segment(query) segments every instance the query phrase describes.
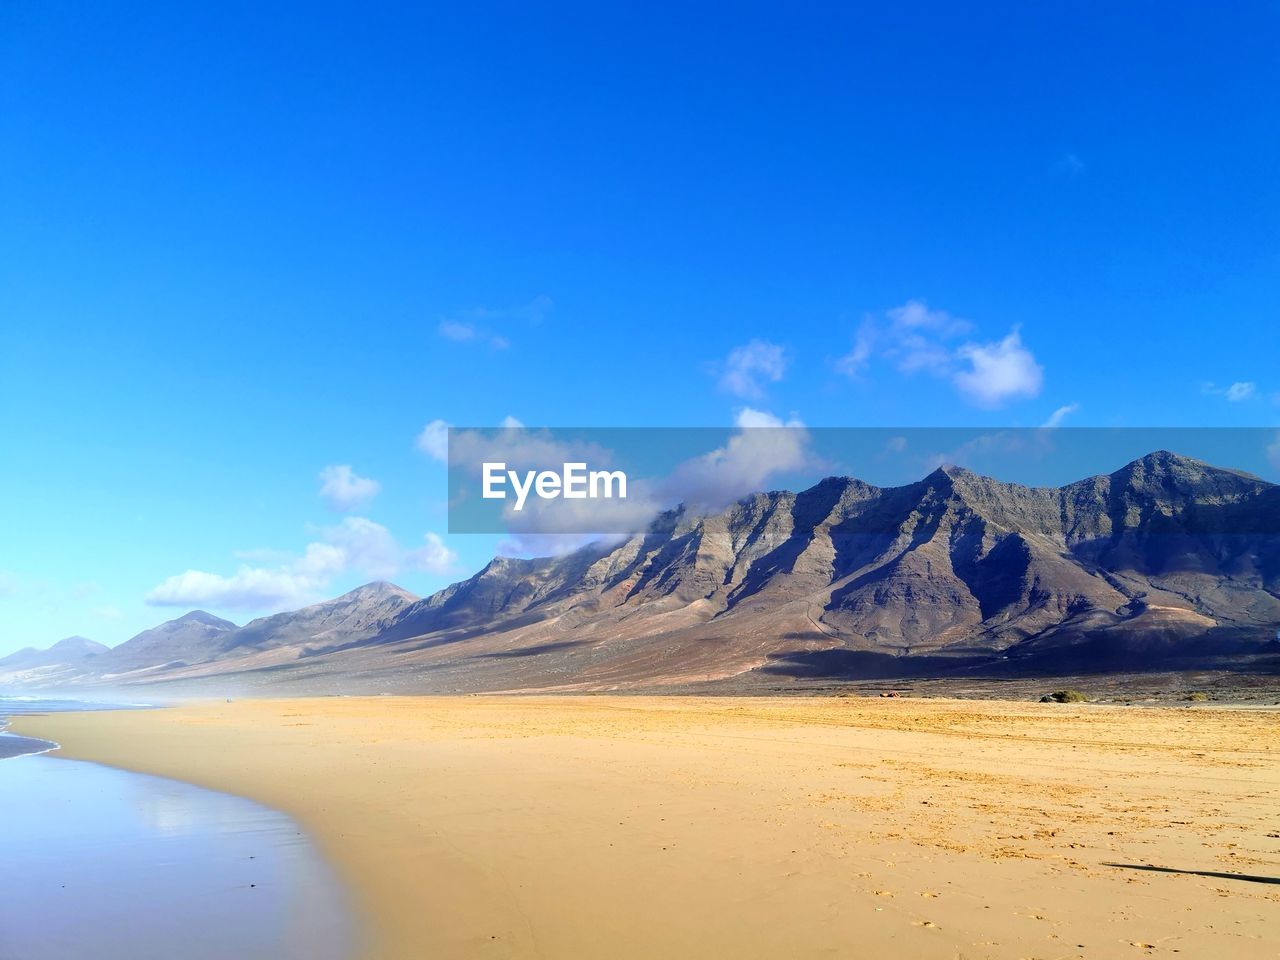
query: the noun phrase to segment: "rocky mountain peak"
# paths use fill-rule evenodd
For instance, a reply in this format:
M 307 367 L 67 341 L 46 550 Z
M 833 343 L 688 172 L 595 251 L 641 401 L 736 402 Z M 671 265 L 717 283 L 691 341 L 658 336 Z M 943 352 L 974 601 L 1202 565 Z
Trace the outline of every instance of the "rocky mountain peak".
M 391 598 L 397 598 L 407 600 L 411 602 L 419 599 L 416 595 L 393 583 L 383 580 L 379 580 L 364 584 L 340 596 L 334 602 L 345 601 L 379 601 Z
M 202 610 L 193 610 L 176 619 L 168 622 L 172 625 L 200 624 L 221 629 L 233 629 L 237 626 L 234 622 L 221 618 Z
M 95 654 L 108 649 L 105 645 L 79 635 L 75 635 L 56 642 L 49 648 L 49 652 L 80 652 L 90 654 Z

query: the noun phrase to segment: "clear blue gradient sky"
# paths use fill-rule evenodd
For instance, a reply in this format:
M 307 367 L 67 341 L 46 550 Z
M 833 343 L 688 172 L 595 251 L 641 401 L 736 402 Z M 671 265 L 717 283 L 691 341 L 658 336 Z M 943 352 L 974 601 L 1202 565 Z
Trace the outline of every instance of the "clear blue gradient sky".
M 817 426 L 1038 425 L 1055 416 L 1066 425 L 1270 425 L 1280 420 L 1280 122 L 1280 8 L 1274 3 L 897 4 L 580 6 L 83 3 L 19 0 L 0 9 L 0 545 L 0 653 L 78 633 L 113 644 L 192 605 L 243 620 L 385 575 L 422 594 L 476 570 L 493 553 L 495 537 L 445 537 L 445 468 L 417 443 L 426 423 L 559 425 L 733 425 L 747 410 Z

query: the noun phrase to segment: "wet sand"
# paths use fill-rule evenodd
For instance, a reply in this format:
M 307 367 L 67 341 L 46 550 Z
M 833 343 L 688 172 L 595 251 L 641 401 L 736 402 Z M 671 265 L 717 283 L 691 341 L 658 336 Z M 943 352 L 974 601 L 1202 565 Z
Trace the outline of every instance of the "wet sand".
M 48 715 L 14 720 L 14 731 L 60 741 L 63 755 L 171 777 L 254 799 L 288 813 L 306 828 L 349 883 L 368 923 L 364 957 L 782 957 L 1037 958 L 1158 956 L 1270 958 L 1280 953 L 1280 712 L 1247 709 L 1161 708 L 870 698 L 760 699 L 625 697 L 385 697 L 220 703 L 146 712 Z
M 288 817 L 243 798 L 208 791 L 188 784 L 82 762 L 25 756 L 0 761 L 0 851 L 0 957 L 11 960 L 341 960 L 350 955 L 351 926 L 345 886 Z

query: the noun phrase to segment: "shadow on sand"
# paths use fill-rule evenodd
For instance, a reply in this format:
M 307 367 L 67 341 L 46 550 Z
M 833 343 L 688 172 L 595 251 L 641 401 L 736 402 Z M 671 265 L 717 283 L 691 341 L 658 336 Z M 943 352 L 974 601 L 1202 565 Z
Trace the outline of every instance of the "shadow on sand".
M 985 652 L 969 651 L 955 655 L 899 655 L 874 651 L 839 649 L 790 651 L 771 654 L 760 672 L 769 675 L 815 680 L 938 679 L 1001 680 L 1153 673 L 1183 670 L 1193 671 L 1216 670 L 1230 673 L 1280 675 L 1280 644 L 1272 643 L 1246 654 L 1215 651 L 1212 655 L 1156 656 L 1146 652 L 1123 653 L 1107 650 L 1100 645 L 1036 656 L 1011 657 Z
M 1280 878 L 1212 871 L 1196 870 L 1188 870 L 1144 864 L 1103 863 L 1104 866 L 1153 872 L 1188 875 L 1265 884 L 1280 884 Z

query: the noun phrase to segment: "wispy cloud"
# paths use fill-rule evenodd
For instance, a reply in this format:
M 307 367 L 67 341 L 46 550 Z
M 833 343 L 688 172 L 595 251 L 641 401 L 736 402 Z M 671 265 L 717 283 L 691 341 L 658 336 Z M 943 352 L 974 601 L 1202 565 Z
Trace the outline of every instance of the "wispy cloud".
M 720 368 L 719 384 L 721 388 L 738 397 L 751 399 L 763 396 L 763 384 L 781 381 L 789 364 L 785 349 L 780 345 L 761 339 L 753 339 L 746 344 L 733 348 Z
M 1201 390 L 1205 395 L 1224 397 L 1228 402 L 1237 403 L 1253 399 L 1258 395 L 1258 388 L 1256 383 L 1251 381 L 1236 381 L 1225 387 L 1221 387 L 1212 382 L 1202 383 Z
M 456 343 L 463 343 L 474 342 L 483 343 L 496 350 L 503 350 L 510 346 L 510 341 L 504 336 L 484 330 L 475 324 L 452 320 L 442 320 L 436 329 L 441 337 Z
M 987 342 L 971 341 L 957 344 L 958 339 L 974 332 L 974 325 L 969 321 L 927 306 L 924 301 L 912 300 L 899 307 L 886 311 L 882 318 L 866 317 L 856 331 L 852 351 L 835 361 L 837 371 L 853 378 L 862 375 L 877 357 L 893 366 L 898 372 L 909 375 L 923 372 L 951 381 L 964 398 L 979 406 L 998 407 L 1010 400 L 1038 396 L 1043 383 L 1043 368 L 1021 340 L 1020 329 L 1015 326 L 1003 339 Z
M 1080 403 L 1073 402 L 1056 409 L 1042 425 L 1042 428 L 1051 429 L 1060 427 L 1067 418 L 1080 410 Z
M 415 440 L 416 447 L 430 458 L 443 463 L 448 463 L 448 434 L 451 424 L 442 419 L 436 419 L 426 424 Z M 500 429 L 513 431 L 524 429 L 524 424 L 513 415 L 507 415 L 499 424 Z
M 320 495 L 332 509 L 342 512 L 348 512 L 366 505 L 379 493 L 381 486 L 376 480 L 356 474 L 350 465 L 328 465 L 320 471 L 319 478 L 321 482 Z
M 859 377 L 869 364 L 872 358 L 877 338 L 876 327 L 870 319 L 864 319 L 856 332 L 852 349 L 836 361 L 837 371 L 851 378 Z
M 505 350 L 512 344 L 504 328 L 516 324 L 535 326 L 541 324 L 554 306 L 553 301 L 545 295 L 541 295 L 526 303 L 504 308 L 474 307 L 440 319 L 437 328 L 437 333 L 443 338 L 452 342 L 480 344 L 495 350 Z
M 442 320 L 437 327 L 438 333 L 446 339 L 458 342 L 465 342 L 475 339 L 477 333 L 475 325 L 452 320 Z
M 1085 163 L 1074 153 L 1068 153 L 1059 160 L 1054 166 L 1055 171 L 1059 174 L 1070 178 L 1074 178 L 1080 176 L 1086 171 L 1087 167 Z

